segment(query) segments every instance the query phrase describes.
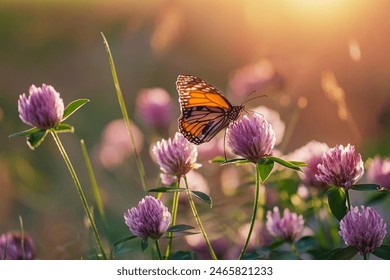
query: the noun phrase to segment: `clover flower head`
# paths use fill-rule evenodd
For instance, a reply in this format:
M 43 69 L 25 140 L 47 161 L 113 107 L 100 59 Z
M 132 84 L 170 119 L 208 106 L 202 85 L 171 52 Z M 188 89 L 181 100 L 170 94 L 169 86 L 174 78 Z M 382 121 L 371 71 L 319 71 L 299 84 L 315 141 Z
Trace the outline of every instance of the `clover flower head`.
M 148 88 L 140 91 L 137 98 L 137 115 L 144 123 L 162 131 L 166 131 L 169 127 L 172 120 L 172 111 L 173 107 L 171 98 L 167 91 L 161 88 Z
M 172 140 L 170 137 L 167 141 L 164 139 L 156 143 L 156 144 L 153 148 L 153 152 L 156 157 L 157 162 L 160 166 L 160 170 L 164 173 L 172 176 L 181 177 L 187 174 L 190 170 L 198 168 L 200 165 L 196 163 L 197 157 L 197 149 L 195 145 L 187 141 L 181 133 L 177 132 Z
M 280 216 L 279 208 L 275 206 L 272 211 L 268 211 L 267 214 L 266 228 L 272 236 L 280 238 L 288 242 L 293 242 L 297 240 L 300 236 L 304 228 L 304 220 L 302 215 L 298 215 L 294 212 L 290 212 L 289 209 L 285 208 L 283 213 L 283 217 Z
M 378 184 L 382 187 L 386 189 L 390 190 L 390 158 L 381 158 L 380 156 L 376 156 L 371 162 L 367 170 L 367 178 L 374 183 Z
M 304 162 L 308 165 L 302 168 L 303 172 L 299 172 L 298 176 L 299 175 L 303 184 L 303 185 L 316 187 L 323 188 L 327 186 L 327 184 L 317 180 L 316 175 L 318 172 L 318 164 L 322 163 L 322 158 L 323 154 L 329 150 L 328 144 L 322 143 L 314 140 L 307 143 L 307 144 L 296 150 L 286 157 L 292 160 L 296 160 Z
M 160 238 L 167 230 L 170 224 L 171 220 L 171 215 L 166 206 L 158 199 L 156 199 L 152 196 L 147 196 L 139 202 L 138 207 L 134 207 L 128 210 L 124 215 L 125 222 L 131 232 L 135 235 L 142 238 L 150 238 L 156 240 Z
M 23 235 L 17 232 L 8 232 L 0 235 L 0 260 L 4 259 L 9 260 L 24 260 L 22 259 L 30 260 L 34 259 L 35 255 L 35 250 L 33 241 L 31 237 L 25 233 Z
M 322 157 L 322 162 L 318 166 L 318 172 L 315 176 L 318 181 L 331 185 L 342 187 L 348 189 L 354 184 L 363 176 L 364 172 L 364 168 L 362 159 L 360 154 L 355 155 L 355 147 L 349 144 L 345 147 L 342 145 L 338 145 L 325 153 Z
M 339 233 L 346 245 L 353 246 L 358 250 L 360 255 L 373 252 L 376 248 L 380 247 L 387 233 L 386 224 L 377 211 L 369 207 L 361 206 L 361 212 L 358 207 L 352 208 L 344 217 L 340 222 L 340 229 Z
M 29 88 L 29 96 L 27 97 L 24 92 L 19 98 L 18 103 L 18 109 L 19 115 L 22 121 L 27 124 L 31 126 L 39 128 L 44 130 L 52 128 L 59 124 L 63 116 L 64 112 L 64 104 L 62 98 L 60 98 L 60 94 L 50 85 L 42 84 L 41 88 L 33 85 Z
M 250 116 L 245 115 L 240 119 L 230 124 L 227 130 L 227 143 L 234 154 L 245 158 L 254 163 L 256 163 L 263 157 L 271 155 L 275 144 L 276 138 L 272 126 L 266 121 L 262 115 L 254 114 Z

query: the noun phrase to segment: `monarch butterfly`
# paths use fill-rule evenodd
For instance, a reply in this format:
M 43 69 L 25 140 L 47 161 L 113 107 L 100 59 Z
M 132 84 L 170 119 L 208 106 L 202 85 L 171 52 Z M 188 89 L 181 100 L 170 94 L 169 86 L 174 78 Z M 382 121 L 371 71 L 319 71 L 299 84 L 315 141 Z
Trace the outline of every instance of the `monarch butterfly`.
M 239 106 L 234 106 L 214 87 L 197 77 L 190 75 L 179 75 L 176 82 L 176 86 L 179 94 L 179 98 L 181 114 L 178 120 L 178 124 L 179 130 L 188 141 L 198 145 L 210 141 L 218 132 L 227 127 L 229 123 L 236 120 L 244 108 L 243 104 Z

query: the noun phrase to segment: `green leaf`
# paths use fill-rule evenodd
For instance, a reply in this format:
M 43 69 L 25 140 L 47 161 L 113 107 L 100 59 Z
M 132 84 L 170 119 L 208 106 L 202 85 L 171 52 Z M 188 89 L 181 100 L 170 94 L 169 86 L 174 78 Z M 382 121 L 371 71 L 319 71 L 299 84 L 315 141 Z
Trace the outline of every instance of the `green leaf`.
M 141 247 L 142 251 L 145 251 L 148 247 L 149 243 L 148 245 L 148 239 L 147 237 L 142 239 L 141 240 Z
M 371 204 L 371 205 L 376 203 L 380 203 L 381 202 L 388 197 L 390 197 L 386 195 L 390 192 L 388 191 L 381 192 L 383 191 L 379 192 L 371 193 L 371 195 L 366 199 L 364 204 L 368 205 Z
M 308 164 L 304 162 L 298 161 L 287 161 L 290 163 L 299 167 L 304 167 L 308 166 Z
M 280 158 L 271 156 L 268 156 L 267 158 L 275 162 L 276 162 L 281 165 L 294 170 L 299 171 L 303 171 L 298 167 L 305 163 L 299 162 L 295 162 L 299 164 L 299 165 L 294 164 L 294 162 L 284 160 Z
M 130 235 L 130 236 L 125 237 L 121 239 L 114 243 L 111 249 L 110 254 L 110 259 L 114 258 L 113 257 L 113 253 L 115 252 L 115 248 L 120 245 L 121 245 L 126 242 L 133 239 L 137 238 L 138 237 L 134 235 Z
M 255 251 L 253 251 L 245 253 L 244 258 L 243 256 L 243 260 L 255 260 L 264 259 L 266 258 L 266 254 L 264 252 L 257 250 Z
M 194 255 L 192 251 L 179 251 L 177 252 L 176 252 L 169 257 L 170 260 L 194 260 Z
M 194 227 L 189 225 L 183 224 L 178 224 L 168 228 L 167 232 L 180 232 L 188 230 L 195 229 Z
M 338 248 L 334 250 L 333 250 L 328 259 L 331 260 L 349 260 L 353 258 L 358 252 L 356 248 L 351 246 L 347 246 L 349 247 L 342 248 Z
M 296 249 L 300 252 L 305 252 L 310 248 L 314 247 L 316 244 L 316 240 L 314 237 L 310 236 L 305 236 L 299 239 L 299 240 L 295 242 Z
M 42 143 L 49 131 L 50 130 L 40 130 L 33 133 L 29 134 L 27 141 L 28 146 L 33 150 L 39 146 Z
M 273 250 L 279 247 L 285 243 L 286 242 L 282 239 L 279 239 L 277 240 L 271 244 L 265 247 L 271 250 Z
M 377 191 L 381 189 L 380 185 L 374 184 L 358 184 L 351 186 L 351 189 L 358 191 Z
M 257 164 L 257 168 L 261 179 L 264 183 L 269 176 L 274 166 L 274 161 L 273 161 L 269 157 L 260 159 Z
M 390 260 L 390 245 L 386 245 L 384 244 L 374 250 L 372 254 L 373 254 L 378 257 L 382 259 L 389 260 Z
M 182 192 L 186 190 L 185 188 L 169 187 L 158 187 L 160 188 L 156 188 L 148 190 L 148 192 L 164 193 L 177 192 Z
M 58 124 L 54 129 L 57 133 L 73 133 L 74 131 L 74 127 L 68 124 L 62 123 Z
M 61 121 L 63 121 L 67 119 L 69 117 L 75 112 L 89 101 L 88 99 L 78 99 L 73 101 L 65 108 L 64 112 L 63 117 Z
M 240 164 L 249 163 L 251 162 L 246 159 L 242 158 L 238 158 L 226 160 L 225 158 L 221 156 L 218 156 L 208 162 L 213 163 L 219 163 L 223 165 L 228 164 Z
M 213 202 L 210 196 L 205 193 L 198 191 L 191 191 L 191 193 L 201 201 L 205 203 L 210 208 L 212 208 L 213 204 Z
M 343 189 L 339 187 L 331 187 L 327 192 L 328 198 L 328 202 L 332 213 L 339 221 L 344 217 L 347 212 L 346 199 L 346 195 Z
M 9 138 L 24 136 L 27 136 L 33 133 L 40 131 L 40 129 L 36 127 L 32 128 L 30 128 L 30 129 L 19 132 L 9 135 Z

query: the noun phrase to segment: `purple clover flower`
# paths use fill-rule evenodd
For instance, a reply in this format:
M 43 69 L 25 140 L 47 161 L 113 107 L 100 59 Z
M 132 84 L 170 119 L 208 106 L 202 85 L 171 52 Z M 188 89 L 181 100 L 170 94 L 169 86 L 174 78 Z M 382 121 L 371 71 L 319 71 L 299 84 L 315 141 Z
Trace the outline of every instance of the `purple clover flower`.
M 390 190 L 390 158 L 382 158 L 379 156 L 375 156 L 367 170 L 367 178 L 374 183 L 378 184 L 382 187 L 388 190 Z
M 244 115 L 241 119 L 230 124 L 227 130 L 227 143 L 233 153 L 246 159 L 256 164 L 260 158 L 271 155 L 276 141 L 276 137 L 271 125 L 266 121 L 262 115 L 255 114 L 251 116 Z
M 39 128 L 44 130 L 52 128 L 59 124 L 63 116 L 64 112 L 64 104 L 62 98 L 60 98 L 60 94 L 50 85 L 42 84 L 41 88 L 33 85 L 29 88 L 29 95 L 27 98 L 24 92 L 19 98 L 18 103 L 18 109 L 19 115 L 22 121 L 27 124 L 31 126 Z
M 290 212 L 289 209 L 285 208 L 283 214 L 283 219 L 280 215 L 279 208 L 275 206 L 272 211 L 268 211 L 267 214 L 266 228 L 272 236 L 280 238 L 288 242 L 293 242 L 297 240 L 300 236 L 304 228 L 304 220 L 302 215 L 298 215 L 294 212 Z
M 323 188 L 327 186 L 327 184 L 317 180 L 316 175 L 318 172 L 318 164 L 322 163 L 322 158 L 323 154 L 329 150 L 329 148 L 327 144 L 319 142 L 313 140 L 309 142 L 289 155 L 288 158 L 304 162 L 308 165 L 306 167 L 302 167 L 302 172 L 298 172 L 303 184 L 308 187 L 312 186 L 315 187 Z
M 148 88 L 140 91 L 137 98 L 137 115 L 144 123 L 154 127 L 162 132 L 167 131 L 172 120 L 172 111 L 173 107 L 171 98 L 167 91 L 161 88 Z
M 322 163 L 318 164 L 318 172 L 315 176 L 318 181 L 331 185 L 348 189 L 354 184 L 362 177 L 364 173 L 364 169 L 363 162 L 359 153 L 355 156 L 355 147 L 349 144 L 345 147 L 342 145 L 338 145 L 325 153 L 322 157 Z
M 166 206 L 158 199 L 156 199 L 152 196 L 145 196 L 139 203 L 137 207 L 134 207 L 128 210 L 124 215 L 125 222 L 131 232 L 135 235 L 142 238 L 150 238 L 156 240 L 160 238 L 167 230 L 170 224 L 171 220 L 171 215 Z
M 177 132 L 172 140 L 170 137 L 167 141 L 164 139 L 156 143 L 156 144 L 153 148 L 153 153 L 155 154 L 157 162 L 160 166 L 160 170 L 164 173 L 172 176 L 181 177 L 187 174 L 191 170 L 199 167 L 200 165 L 196 163 L 197 157 L 197 149 L 195 145 L 187 141 L 181 133 Z
M 339 233 L 346 245 L 353 246 L 358 250 L 360 255 L 373 252 L 376 248 L 380 247 L 387 233 L 386 226 L 381 216 L 373 208 L 361 206 L 361 212 L 358 207 L 352 208 L 344 217 L 340 222 L 340 229 Z
M 29 236 L 24 232 L 23 245 L 22 247 L 22 235 L 17 232 L 8 232 L 0 235 L 0 260 L 6 259 L 7 260 L 21 260 L 23 259 L 30 260 L 34 259 L 35 255 L 35 250 L 33 242 L 30 236 Z

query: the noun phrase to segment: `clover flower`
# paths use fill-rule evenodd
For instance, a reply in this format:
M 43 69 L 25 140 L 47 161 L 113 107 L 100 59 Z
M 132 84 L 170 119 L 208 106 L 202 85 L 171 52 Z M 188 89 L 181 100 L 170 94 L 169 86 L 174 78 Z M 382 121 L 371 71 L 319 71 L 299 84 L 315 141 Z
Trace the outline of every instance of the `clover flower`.
M 256 91 L 260 92 L 268 88 L 279 88 L 283 86 L 283 78 L 277 71 L 272 63 L 269 60 L 264 59 L 260 60 L 260 61 L 248 64 L 235 70 L 231 75 L 229 79 L 229 87 L 231 91 L 239 97 L 243 98 L 249 93 L 256 90 Z
M 128 158 L 134 154 L 134 149 L 132 145 L 129 137 L 129 133 L 124 120 L 122 119 L 116 119 L 107 124 L 104 129 L 101 138 L 101 142 L 99 146 L 96 151 L 97 156 L 99 160 L 104 167 L 109 169 L 114 168 L 119 166 Z M 131 130 L 133 137 L 136 150 L 138 151 L 142 150 L 143 146 L 143 142 L 144 136 L 140 129 L 131 121 Z
M 167 91 L 161 88 L 147 88 L 149 89 L 144 89 L 139 92 L 136 102 L 137 104 L 137 114 L 140 119 L 146 124 L 151 126 L 157 129 L 162 132 L 167 131 L 172 120 L 172 111 L 173 107 L 171 98 Z
M 322 163 L 318 164 L 318 172 L 315 176 L 318 181 L 331 185 L 342 187 L 348 189 L 354 184 L 363 176 L 364 172 L 363 162 L 360 154 L 355 155 L 355 147 L 349 144 L 345 147 L 342 145 L 336 145 L 336 147 L 332 148 L 328 151 L 322 156 Z
M 288 157 L 289 158 L 300 161 L 304 162 L 308 165 L 302 168 L 302 172 L 297 173 L 300 177 L 303 185 L 308 186 L 318 187 L 322 188 L 327 186 L 327 184 L 317 180 L 316 175 L 318 172 L 318 164 L 322 163 L 322 158 L 323 154 L 329 150 L 329 148 L 327 144 L 312 140 L 305 145 L 291 153 Z
M 367 173 L 367 178 L 374 183 L 378 184 L 382 187 L 387 189 L 390 190 L 390 158 L 382 158 L 378 156 L 375 156 L 368 168 Z
M 251 116 L 245 115 L 240 119 L 230 124 L 227 130 L 227 143 L 233 153 L 246 159 L 256 164 L 260 158 L 271 155 L 276 140 L 274 132 L 271 125 L 266 121 L 262 115 L 255 114 Z
M 358 207 L 352 208 L 344 217 L 340 222 L 340 229 L 339 233 L 346 245 L 353 246 L 358 250 L 360 255 L 373 252 L 376 248 L 380 247 L 387 233 L 386 226 L 381 216 L 373 208 L 361 206 L 361 212 Z
M 20 260 L 24 259 L 26 260 L 30 260 L 34 259 L 35 255 L 35 250 L 33 242 L 30 236 L 25 233 L 24 232 L 23 239 L 21 234 L 17 232 L 7 232 L 0 235 L 0 260 Z
M 167 141 L 164 139 L 156 143 L 152 150 L 156 158 L 157 163 L 160 165 L 160 170 L 164 173 L 172 176 L 181 177 L 187 174 L 191 170 L 199 167 L 199 164 L 196 163 L 197 157 L 197 149 L 195 145 L 187 141 L 181 133 L 177 132 L 172 140 L 170 137 Z
M 19 115 L 22 121 L 30 126 L 37 127 L 44 130 L 52 128 L 59 124 L 63 116 L 64 112 L 64 104 L 62 98 L 60 98 L 60 94 L 50 85 L 42 84 L 41 88 L 33 85 L 29 88 L 29 95 L 27 98 L 24 92 L 19 98 L 18 103 L 18 109 Z
M 289 209 L 285 208 L 283 213 L 283 217 L 280 216 L 279 208 L 275 206 L 272 211 L 268 211 L 267 214 L 266 228 L 272 236 L 280 238 L 288 242 L 293 242 L 297 240 L 300 236 L 304 228 L 304 220 L 302 215 L 298 215 L 294 212 L 290 212 Z
M 150 238 L 156 240 L 160 238 L 167 230 L 170 224 L 171 220 L 171 215 L 166 206 L 158 199 L 156 199 L 152 196 L 147 196 L 139 202 L 138 207 L 134 207 L 128 210 L 124 215 L 125 222 L 131 232 L 135 235 L 142 238 Z

